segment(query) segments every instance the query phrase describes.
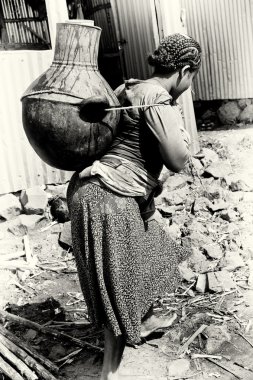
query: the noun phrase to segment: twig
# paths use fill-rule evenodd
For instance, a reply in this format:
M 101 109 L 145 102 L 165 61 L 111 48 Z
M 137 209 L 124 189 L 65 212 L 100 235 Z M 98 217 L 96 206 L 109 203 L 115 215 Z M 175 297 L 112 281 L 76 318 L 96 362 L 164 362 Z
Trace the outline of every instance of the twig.
M 192 359 L 201 358 L 210 358 L 220 360 L 222 359 L 222 356 L 213 355 L 203 354 L 192 354 L 191 357 Z
M 28 270 L 34 270 L 35 268 L 35 266 L 30 264 L 30 265 L 24 261 L 20 260 L 14 260 L 10 261 L 0 261 L 0 268 L 3 269 L 15 270 L 19 269 Z
M 28 263 L 29 264 L 33 262 L 32 253 L 32 252 L 29 241 L 28 235 L 25 235 L 23 239 L 25 250 L 26 255 L 26 259 Z
M 25 256 L 25 252 L 23 251 L 19 251 L 15 252 L 1 255 L 1 261 L 7 261 L 20 258 L 21 257 Z
M 201 325 L 197 331 L 183 344 L 184 345 L 180 347 L 178 351 L 178 354 L 182 354 L 185 350 L 187 350 L 189 345 L 193 342 L 198 335 L 204 331 L 207 326 L 208 325 L 202 324 L 204 325 Z
M 22 376 L 12 367 L 7 363 L 4 360 L 0 355 L 0 368 L 1 372 L 2 372 L 12 380 L 24 380 Z
M 58 373 L 59 369 L 57 366 L 48 359 L 42 356 L 29 345 L 24 342 L 2 326 L 0 324 L 0 333 L 5 337 L 24 350 L 41 363 L 51 371 L 55 373 Z
M 30 290 L 26 288 L 20 284 L 16 281 L 13 281 L 10 283 L 16 286 L 29 294 L 33 294 L 35 293 Z
M 40 229 L 40 232 L 43 232 L 49 229 L 53 226 L 59 223 L 56 221 L 54 221 L 52 222 L 47 226 L 44 227 Z
M 36 362 L 34 358 L 27 354 L 24 350 L 17 346 L 7 338 L 0 334 L 0 342 L 19 358 L 23 360 L 25 364 L 31 368 L 42 378 L 46 380 L 56 380 L 56 378 L 50 373 L 41 365 L 37 362 Z
M 203 371 L 199 371 L 201 372 L 197 372 L 193 374 L 187 376 L 185 375 L 182 377 L 183 376 L 179 377 L 170 377 L 167 379 L 171 380 L 169 379 L 174 380 L 180 380 L 189 379 L 199 375 L 203 373 Z
M 69 341 L 78 346 L 83 348 L 87 348 L 88 347 L 96 350 L 103 353 L 103 349 L 87 342 L 85 342 L 61 332 L 52 331 L 50 328 L 44 327 L 36 323 L 15 315 L 2 310 L 0 310 L 0 317 L 1 317 L 8 320 L 16 322 L 20 324 L 36 330 L 37 331 L 50 335 L 58 339 L 68 340 Z
M 210 358 L 204 358 L 208 361 L 214 364 L 228 372 L 235 376 L 237 378 L 241 380 L 242 380 L 241 377 L 236 374 L 231 370 L 227 367 L 222 364 L 217 362 L 214 360 Z
M 246 337 L 241 333 L 237 331 L 236 333 L 242 337 L 251 347 L 253 347 L 253 343 L 250 342 L 247 337 Z
M 80 352 L 84 349 L 80 348 L 61 358 L 56 360 L 55 362 L 58 363 L 60 363 L 68 360 L 74 357 L 80 353 Z
M 29 380 L 37 380 L 38 378 L 38 376 L 21 360 L 12 353 L 5 345 L 0 342 L 0 352 L 3 357 L 7 359 L 8 362 L 12 364 L 20 371 L 21 375 L 23 375 Z

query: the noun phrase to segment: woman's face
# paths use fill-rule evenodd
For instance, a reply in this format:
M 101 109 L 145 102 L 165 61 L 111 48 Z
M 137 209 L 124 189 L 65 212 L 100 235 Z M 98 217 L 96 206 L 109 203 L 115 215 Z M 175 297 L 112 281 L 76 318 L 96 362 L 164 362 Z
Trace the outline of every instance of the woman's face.
M 197 73 L 197 70 L 193 71 L 193 72 L 188 69 L 183 69 L 178 72 L 178 76 L 175 82 L 175 84 L 171 90 L 171 94 L 174 100 L 175 99 L 176 99 L 185 91 L 191 86 L 193 80 Z

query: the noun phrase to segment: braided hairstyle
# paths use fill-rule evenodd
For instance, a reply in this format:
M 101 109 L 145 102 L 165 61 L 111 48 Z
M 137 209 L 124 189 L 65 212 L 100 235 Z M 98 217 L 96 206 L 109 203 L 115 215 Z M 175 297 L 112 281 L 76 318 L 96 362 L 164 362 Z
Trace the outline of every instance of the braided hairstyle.
M 154 66 L 156 72 L 164 74 L 173 72 L 184 67 L 184 66 L 188 65 L 190 66 L 189 70 L 194 71 L 199 68 L 201 61 L 201 48 L 199 44 L 193 38 L 183 34 L 177 33 L 168 36 L 161 40 L 160 44 L 153 54 L 148 57 L 148 63 L 152 66 Z

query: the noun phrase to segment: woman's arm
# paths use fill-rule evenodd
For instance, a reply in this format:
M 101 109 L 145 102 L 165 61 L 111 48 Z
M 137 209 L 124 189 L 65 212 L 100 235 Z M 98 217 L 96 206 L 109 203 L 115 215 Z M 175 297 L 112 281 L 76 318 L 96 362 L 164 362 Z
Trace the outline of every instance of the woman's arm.
M 189 145 L 190 141 L 188 133 L 185 130 L 183 126 L 183 121 L 178 111 L 173 109 L 173 106 L 169 105 L 162 105 L 160 106 L 155 106 L 147 108 L 144 112 L 145 120 L 150 130 L 151 130 L 158 141 L 159 145 L 159 150 L 165 166 L 169 169 L 175 172 L 178 172 L 183 169 L 190 156 Z

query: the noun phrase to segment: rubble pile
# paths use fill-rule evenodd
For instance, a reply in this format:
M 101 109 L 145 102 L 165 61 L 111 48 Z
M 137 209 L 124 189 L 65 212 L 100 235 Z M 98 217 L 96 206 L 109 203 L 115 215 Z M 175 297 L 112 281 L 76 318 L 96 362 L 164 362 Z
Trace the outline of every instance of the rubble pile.
M 195 282 L 194 288 L 198 293 L 213 292 L 217 293 L 234 289 L 239 286 L 247 289 L 248 284 L 247 277 L 241 278 L 237 276 L 237 270 L 244 268 L 245 273 L 249 275 L 249 267 L 253 262 L 253 231 L 251 227 L 253 220 L 253 180 L 244 174 L 234 173 L 224 148 L 214 140 L 208 143 L 209 148 L 205 147 L 192 164 L 188 166 L 183 173 L 170 175 L 163 173 L 162 177 L 164 189 L 160 196 L 156 198 L 156 206 L 164 218 L 164 228 L 179 244 L 192 249 L 192 254 L 189 259 L 180 265 L 180 272 L 186 282 Z

